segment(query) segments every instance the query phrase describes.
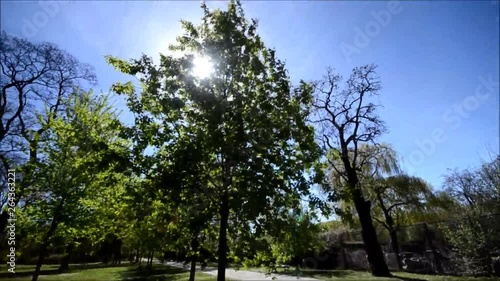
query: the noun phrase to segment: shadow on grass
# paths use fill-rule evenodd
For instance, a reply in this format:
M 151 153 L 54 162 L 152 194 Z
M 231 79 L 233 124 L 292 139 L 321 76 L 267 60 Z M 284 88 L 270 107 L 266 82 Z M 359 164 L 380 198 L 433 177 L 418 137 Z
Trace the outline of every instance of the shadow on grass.
M 71 264 L 69 270 L 50 269 L 48 270 L 41 270 L 39 275 L 42 276 L 59 275 L 57 274 L 77 272 L 82 270 L 91 269 L 105 268 L 116 267 L 125 267 L 133 265 L 129 263 L 115 264 L 109 264 L 97 263 L 95 264 L 89 264 L 85 265 L 81 264 Z M 20 271 L 15 273 L 5 272 L 0 272 L 0 279 L 6 278 L 19 277 L 28 277 L 33 275 L 34 269 L 32 270 L 24 271 Z
M 158 266 L 154 265 L 151 269 L 142 266 L 140 267 L 138 266 L 125 271 L 120 273 L 121 277 L 121 280 L 129 280 L 140 281 L 144 280 L 153 281 L 168 281 L 179 280 L 178 276 L 186 272 L 186 271 L 180 268 L 171 267 L 163 266 Z
M 9 272 L 1 272 L 0 275 L 0 279 L 6 278 L 21 277 L 28 277 L 33 275 L 33 271 L 24 271 L 22 272 L 11 273 Z M 52 270 L 41 270 L 40 272 L 40 276 L 43 275 L 56 275 L 64 272 L 54 269 Z
M 409 277 L 405 277 L 393 275 L 392 278 L 397 279 L 404 281 L 427 281 L 426 279 L 414 278 Z
M 327 277 L 346 278 L 351 278 L 359 276 L 359 272 L 350 270 L 303 270 L 302 272 L 302 276 L 307 277 Z M 294 270 L 290 270 L 287 275 L 295 275 L 295 271 Z

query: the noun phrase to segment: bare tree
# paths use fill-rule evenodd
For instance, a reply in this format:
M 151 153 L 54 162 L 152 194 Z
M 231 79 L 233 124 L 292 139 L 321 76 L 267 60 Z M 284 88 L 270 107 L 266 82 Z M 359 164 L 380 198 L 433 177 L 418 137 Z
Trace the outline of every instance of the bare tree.
M 17 172 L 21 174 L 21 181 L 16 186 L 16 197 L 12 199 L 16 206 L 23 195 L 23 187 L 29 185 L 28 181 L 30 170 L 30 165 L 36 162 L 38 157 L 37 152 L 43 134 L 50 125 L 51 120 L 55 118 L 66 106 L 61 102 L 77 87 L 84 87 L 88 85 L 93 85 L 97 82 L 94 70 L 90 65 L 80 63 L 75 57 L 60 49 L 56 45 L 48 43 L 35 44 L 25 39 L 11 36 L 2 31 L 0 38 L 0 85 L 1 89 L 0 102 L 0 162 L 2 190 L 2 210 L 8 200 L 6 180 L 7 171 L 15 167 Z M 0 234 L 4 231 L 9 216 L 4 210 L 0 215 Z M 20 166 L 25 166 L 22 171 L 17 170 Z
M 445 177 L 445 182 L 444 186 L 446 191 L 460 202 L 462 206 L 466 206 L 471 209 L 477 209 L 487 213 L 495 213 L 500 212 L 500 156 L 497 156 L 489 162 L 485 162 L 479 167 L 475 169 L 466 169 L 462 171 L 455 170 Z
M 346 83 L 346 87 L 341 90 L 339 86 L 342 77 L 329 68 L 324 80 L 316 83 L 316 93 L 315 104 L 316 112 L 313 122 L 317 124 L 320 136 L 325 148 L 329 153 L 327 158 L 331 167 L 345 184 L 345 192 L 347 199 L 352 201 L 358 215 L 362 230 L 362 236 L 372 274 L 376 276 L 391 276 L 387 266 L 373 223 L 371 213 L 371 202 L 365 198 L 361 184 L 360 176 L 363 172 L 363 168 L 371 158 L 363 153 L 360 148 L 362 144 L 370 144 L 376 146 L 375 139 L 386 130 L 384 123 L 374 112 L 378 106 L 370 100 L 377 95 L 381 88 L 375 65 L 367 65 L 355 68 Z M 335 190 L 331 189 L 330 193 L 335 194 Z M 338 161 L 342 164 L 339 168 Z

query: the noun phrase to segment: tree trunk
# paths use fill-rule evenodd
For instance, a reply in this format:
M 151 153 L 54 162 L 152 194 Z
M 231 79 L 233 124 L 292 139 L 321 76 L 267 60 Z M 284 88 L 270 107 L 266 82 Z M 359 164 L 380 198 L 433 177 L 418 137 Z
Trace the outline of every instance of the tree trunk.
M 438 274 L 442 274 L 443 272 L 442 266 L 439 255 L 435 247 L 434 246 L 432 237 L 427 225 L 427 223 L 424 223 L 424 230 L 426 238 L 427 241 L 433 255 L 435 266 L 436 266 L 436 270 Z
M 10 216 L 8 212 L 8 208 L 5 208 L 0 215 L 0 233 L 3 235 L 0 235 L 0 237 L 5 237 L 7 236 L 3 236 L 8 232 L 6 232 L 6 228 L 9 221 Z M 20 199 L 20 195 L 18 191 L 14 199 L 14 208 L 18 204 Z
M 193 252 L 193 253 L 190 258 L 191 260 L 191 264 L 189 281 L 194 281 L 195 279 L 196 265 L 198 257 L 198 256 L 197 252 L 200 244 L 195 236 L 192 236 L 195 238 L 192 238 L 191 243 L 191 249 Z
M 151 269 L 152 269 L 152 267 L 153 253 L 151 250 L 148 254 L 148 268 Z
M 37 263 L 35 270 L 32 277 L 32 281 L 37 281 L 40 274 L 41 267 L 43 263 L 44 258 L 46 254 L 49 242 L 49 240 L 54 233 L 57 227 L 58 222 L 56 217 L 54 217 L 52 221 L 51 225 L 43 240 L 43 242 L 41 246 Z
M 344 141 L 341 140 L 342 155 L 341 158 L 347 173 L 348 185 L 360 222 L 362 230 L 362 237 L 370 269 L 373 276 L 382 277 L 392 277 L 385 261 L 384 255 L 377 237 L 377 233 L 373 224 L 371 213 L 371 202 L 366 200 L 365 199 L 361 190 L 356 170 L 351 166 L 348 155 L 348 148 Z
M 220 227 L 219 231 L 218 252 L 218 268 L 217 281 L 225 281 L 225 273 L 227 261 L 227 254 L 228 250 L 227 245 L 227 229 L 229 213 L 229 203 L 228 192 L 226 188 L 224 192 L 221 199 L 221 204 L 219 212 L 220 216 Z
M 69 261 L 70 255 L 68 254 L 64 256 L 61 260 L 60 267 L 59 266 L 59 271 L 68 271 L 69 269 Z
M 117 257 L 117 261 L 118 265 L 121 265 L 122 257 L 122 242 L 120 238 L 118 241 L 118 248 L 116 253 Z
M 6 228 L 9 216 L 9 215 L 7 211 L 8 210 L 4 210 L 0 215 L 0 233 L 5 234 L 5 228 Z
M 357 211 L 362 229 L 362 236 L 370 268 L 372 275 L 379 277 L 390 277 L 391 275 L 384 258 L 384 255 L 381 248 L 372 219 L 370 202 L 365 200 L 360 189 L 356 187 L 357 183 L 357 179 L 354 185 L 351 181 L 351 186 L 353 193 L 353 202 Z
M 384 255 L 377 237 L 377 233 L 373 224 L 371 213 L 371 202 L 365 200 L 361 188 L 359 186 L 359 181 L 356 169 L 352 167 L 349 158 L 349 149 L 345 141 L 341 138 L 340 145 L 341 143 L 341 159 L 345 168 L 347 179 L 348 188 L 351 193 L 352 199 L 359 218 L 362 230 L 362 237 L 368 261 L 370 266 L 370 270 L 373 276 L 382 277 L 390 277 L 392 276 L 385 261 Z M 342 136 L 344 132 L 340 132 Z
M 395 254 L 398 266 L 398 269 L 401 270 L 403 269 L 402 261 L 400 255 L 399 247 L 399 243 L 397 235 L 397 231 L 393 228 L 392 227 L 389 231 L 391 240 L 391 244 L 394 254 Z
M 402 261 L 400 256 L 399 243 L 397 235 L 397 232 L 394 226 L 394 220 L 391 214 L 389 209 L 387 208 L 386 207 L 383 201 L 382 195 L 378 192 L 377 191 L 377 196 L 379 203 L 380 206 L 383 212 L 386 223 L 386 225 L 384 225 L 389 232 L 391 240 L 391 246 L 396 257 L 397 262 L 399 271 L 403 269 L 403 266 Z
M 194 281 L 195 279 L 196 266 L 197 260 L 197 255 L 195 254 L 191 256 L 191 263 L 190 274 L 189 281 Z
M 61 271 L 68 271 L 69 269 L 69 263 L 71 255 L 73 248 L 73 244 L 71 243 L 67 245 L 66 250 L 66 255 L 61 259 L 61 263 L 59 269 Z

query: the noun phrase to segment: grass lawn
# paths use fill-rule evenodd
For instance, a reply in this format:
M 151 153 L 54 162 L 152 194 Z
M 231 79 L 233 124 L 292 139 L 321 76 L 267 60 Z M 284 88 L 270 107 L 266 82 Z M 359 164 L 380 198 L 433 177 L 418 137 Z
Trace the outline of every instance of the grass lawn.
M 492 281 L 496 280 L 500 281 L 500 278 L 485 278 L 463 277 L 441 276 L 428 275 L 399 272 L 392 273 L 397 278 L 382 278 L 374 277 L 368 272 L 349 270 L 317 270 L 305 269 L 301 271 L 303 277 L 312 277 L 320 280 L 329 281 L 352 281 L 356 280 L 363 281 L 396 281 L 400 280 L 411 281 Z M 241 269 L 244 270 L 262 272 L 266 273 L 269 270 L 265 267 L 258 268 Z M 287 274 L 290 275 L 294 275 L 295 271 L 295 267 L 290 267 Z M 283 269 L 278 268 L 278 274 L 284 273 Z
M 78 265 L 70 265 L 71 270 L 69 272 L 61 273 L 57 271 L 59 265 L 47 265 L 41 268 L 43 274 L 38 278 L 42 281 L 109 281 L 134 280 L 138 281 L 142 280 L 155 281 L 175 281 L 188 280 L 190 274 L 186 270 L 162 265 L 153 265 L 153 271 L 139 270 L 138 265 L 124 264 L 115 266 L 100 264 L 90 264 L 85 267 Z M 396 278 L 379 278 L 373 277 L 367 272 L 347 270 L 332 270 L 328 271 L 310 270 L 303 270 L 302 272 L 304 277 L 313 277 L 320 280 L 329 281 L 352 281 L 356 280 L 363 281 L 396 281 L 400 280 L 409 281 L 487 281 L 500 280 L 500 278 L 483 278 L 461 277 L 436 276 L 405 273 L 394 273 Z M 31 273 L 35 267 L 31 265 L 26 265 L 16 266 L 16 275 L 7 274 L 7 267 L 3 264 L 0 268 L 0 280 L 26 281 L 31 280 Z M 215 281 L 216 277 L 203 273 L 196 273 L 196 281 Z M 267 272 L 267 268 L 250 268 L 248 269 L 240 268 L 240 270 L 246 270 L 262 272 Z M 290 268 L 288 274 L 294 274 L 294 268 Z M 284 270 L 278 268 L 280 275 Z
M 57 271 L 58 265 L 50 266 L 43 266 L 44 274 L 39 277 L 39 281 L 57 281 L 61 280 L 68 281 L 104 281 L 133 280 L 138 281 L 142 280 L 155 281 L 177 281 L 189 279 L 189 273 L 185 270 L 162 265 L 153 265 L 152 271 L 139 270 L 137 265 L 124 264 L 120 266 L 107 266 L 100 264 L 88 265 L 86 269 L 76 265 L 69 272 L 61 273 Z M 31 280 L 31 276 L 34 266 L 16 266 L 16 272 L 15 276 L 6 274 L 7 270 L 7 266 L 3 265 L 0 268 L 1 272 L 0 276 L 0 280 L 26 281 Z M 197 273 L 195 279 L 201 281 L 215 281 L 216 277 L 202 273 Z M 73 267 L 70 264 L 70 269 Z
M 15 270 L 16 273 L 33 272 L 35 267 L 35 265 L 16 265 Z M 60 266 L 55 264 L 53 265 L 43 265 L 41 269 L 41 271 L 50 271 L 57 270 L 59 267 Z M 7 271 L 9 267 L 4 264 L 0 265 L 0 273 L 2 277 Z

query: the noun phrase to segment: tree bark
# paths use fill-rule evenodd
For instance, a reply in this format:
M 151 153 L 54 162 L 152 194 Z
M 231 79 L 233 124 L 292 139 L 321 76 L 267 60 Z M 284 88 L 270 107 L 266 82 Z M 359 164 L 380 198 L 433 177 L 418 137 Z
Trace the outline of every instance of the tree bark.
M 362 230 L 362 237 L 368 261 L 370 266 L 370 270 L 373 276 L 382 277 L 390 277 L 392 276 L 385 261 L 384 255 L 377 237 L 377 233 L 373 224 L 371 213 L 371 202 L 366 200 L 363 195 L 361 188 L 359 186 L 359 181 L 357 171 L 351 165 L 348 154 L 349 150 L 345 141 L 341 140 L 341 146 L 342 154 L 341 159 L 344 165 L 346 171 L 348 187 L 351 193 L 353 202 L 359 218 Z
M 42 243 L 36 267 L 32 277 L 32 281 L 37 281 L 40 274 L 41 267 L 43 263 L 47 250 L 49 242 L 49 240 L 54 233 L 56 229 L 58 224 L 57 217 L 55 216 L 52 221 L 51 225 L 47 233 L 46 233 Z
M 193 253 L 190 258 L 191 258 L 191 264 L 189 281 L 194 281 L 195 279 L 196 265 L 198 256 L 197 253 L 199 247 L 199 243 L 195 236 L 191 241 L 191 248 L 193 252 Z
M 196 255 L 193 255 L 191 258 L 191 265 L 190 272 L 189 281 L 194 281 L 195 279 L 196 265 L 197 259 Z
M 398 266 L 398 269 L 401 270 L 403 269 L 402 261 L 400 256 L 399 243 L 397 236 L 397 231 L 394 229 L 390 229 L 389 231 L 391 240 L 391 244 L 394 254 L 395 254 Z
M 0 235 L 0 236 L 5 237 L 6 232 L 7 234 L 6 229 L 10 216 L 8 212 L 8 209 L 4 209 L 0 215 L 0 233 L 3 235 Z M 20 192 L 17 192 L 15 197 L 14 200 L 14 208 L 19 203 L 20 199 Z
M 6 211 L 2 211 L 2 213 L 0 215 L 0 233 L 5 234 L 5 228 L 6 228 L 9 216 L 8 212 Z
M 442 274 L 443 272 L 443 270 L 439 255 L 435 247 L 434 246 L 432 239 L 427 223 L 423 223 L 426 239 L 431 250 L 433 255 L 435 266 L 436 266 L 436 270 L 438 274 Z
M 148 254 L 148 268 L 151 269 L 152 269 L 153 253 L 153 251 L 150 251 Z
M 139 267 L 142 265 L 142 261 L 144 253 L 143 252 L 145 251 L 141 251 L 138 253 Z
M 71 255 L 74 245 L 71 243 L 67 245 L 66 250 L 66 255 L 61 259 L 61 263 L 59 269 L 61 271 L 65 271 L 69 270 L 69 263 Z
M 197 260 L 197 255 L 195 254 L 194 253 L 191 257 L 191 263 L 190 274 L 189 281 L 194 281 L 195 279 L 196 266 Z
M 227 245 L 227 229 L 229 213 L 229 198 L 227 188 L 223 194 L 221 200 L 220 211 L 219 209 L 220 219 L 219 239 L 218 244 L 218 268 L 217 281 L 225 281 L 225 273 L 227 261 L 227 254 L 228 250 Z
M 391 275 L 384 258 L 384 255 L 377 237 L 376 231 L 371 217 L 370 202 L 365 200 L 360 190 L 356 188 L 353 193 L 353 199 L 360 221 L 362 229 L 362 236 L 366 253 L 367 253 L 370 268 L 372 275 L 379 277 L 390 277 Z
M 399 271 L 403 269 L 403 266 L 402 261 L 400 256 L 399 243 L 396 229 L 394 225 L 394 220 L 392 217 L 389 209 L 387 209 L 383 201 L 381 194 L 377 192 L 377 198 L 379 202 L 381 208 L 383 212 L 386 223 L 386 227 L 389 232 L 391 240 L 391 246 L 396 257 L 397 262 Z

